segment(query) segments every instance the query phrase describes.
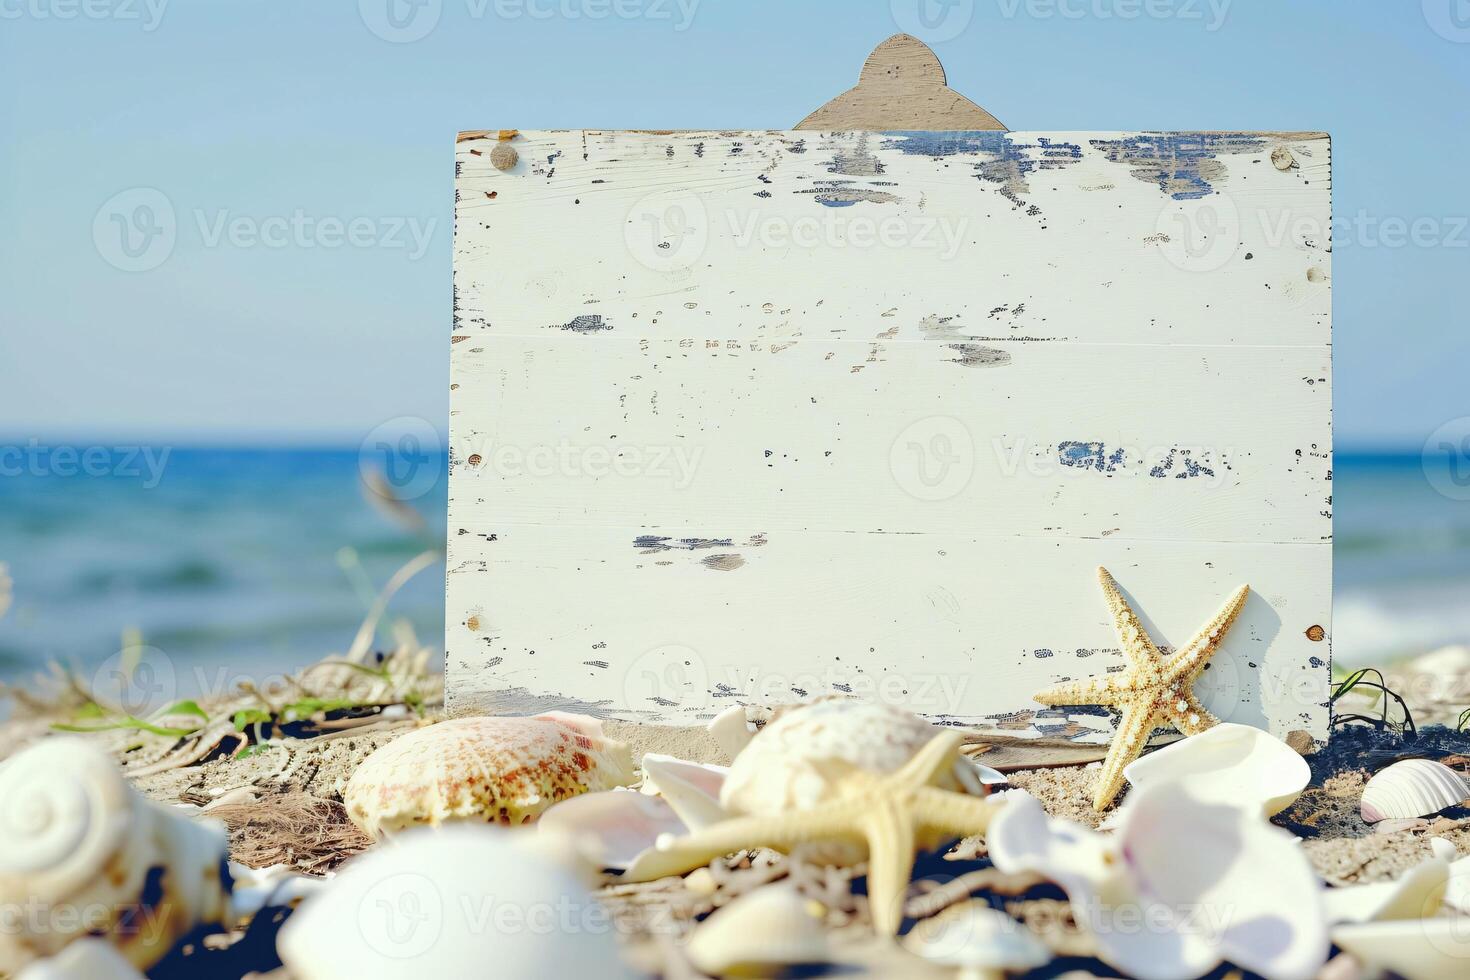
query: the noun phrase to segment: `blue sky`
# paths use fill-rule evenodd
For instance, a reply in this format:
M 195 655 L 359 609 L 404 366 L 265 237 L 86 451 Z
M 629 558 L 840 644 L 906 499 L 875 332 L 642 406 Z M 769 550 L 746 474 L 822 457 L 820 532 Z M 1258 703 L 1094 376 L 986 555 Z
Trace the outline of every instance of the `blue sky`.
M 212 443 L 355 443 L 385 419 L 418 415 L 442 425 L 447 407 L 453 133 L 470 128 L 785 128 L 850 84 L 874 44 L 911 23 L 912 0 L 428 0 L 416 21 L 404 0 L 395 30 L 382 0 L 0 0 L 0 436 L 13 439 L 130 439 Z M 1417 446 L 1444 421 L 1469 414 L 1464 291 L 1470 266 L 1470 3 L 1465 0 L 1290 0 L 948 0 L 929 0 L 928 34 L 957 87 L 1016 129 L 1311 129 L 1333 133 L 1338 234 L 1334 260 L 1337 438 L 1340 447 Z M 116 200 L 146 223 L 158 191 L 179 218 L 171 250 L 127 255 L 105 244 Z M 1418 242 L 1395 242 L 1393 222 L 1420 223 Z

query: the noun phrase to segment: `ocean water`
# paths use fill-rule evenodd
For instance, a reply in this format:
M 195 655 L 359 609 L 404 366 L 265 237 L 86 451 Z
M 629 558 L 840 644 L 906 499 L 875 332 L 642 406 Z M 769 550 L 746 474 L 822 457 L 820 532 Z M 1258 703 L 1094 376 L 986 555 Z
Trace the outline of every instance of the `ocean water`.
M 348 649 L 375 593 L 400 567 L 428 547 L 443 548 L 445 498 L 444 460 L 432 458 L 436 479 L 416 481 L 413 507 L 423 518 L 422 530 L 382 512 L 363 488 L 358 451 L 155 450 L 150 458 L 114 451 L 109 464 L 86 471 L 66 457 L 11 461 L 0 478 L 0 561 L 9 565 L 14 605 L 0 623 L 0 680 L 16 680 L 50 659 L 74 667 L 83 676 L 115 660 L 125 630 L 138 630 L 152 668 L 170 671 L 170 688 L 181 696 L 210 692 L 232 679 L 269 680 L 275 674 Z M 427 645 L 443 647 L 443 561 L 410 580 L 390 606 L 391 618 L 404 618 Z
M 1463 471 L 1464 455 L 1423 459 L 1420 454 L 1337 454 L 1334 461 L 1334 593 L 1333 656 L 1343 666 L 1379 664 L 1452 643 L 1470 643 L 1470 480 Z
M 417 473 L 412 504 L 424 521 L 418 531 L 384 513 L 363 489 L 357 451 L 260 451 L 177 449 L 131 462 L 115 455 L 106 474 L 89 475 L 48 460 L 0 473 L 0 555 L 14 582 L 14 606 L 0 622 L 0 679 L 17 680 L 51 659 L 70 665 L 86 676 L 117 656 L 125 629 L 139 630 L 142 644 L 174 674 L 180 694 L 216 689 L 224 678 L 263 678 L 348 648 L 375 590 L 415 554 L 443 543 L 445 496 L 443 458 L 429 460 L 431 480 Z M 1470 503 L 1439 492 L 1426 476 L 1419 455 L 1338 455 L 1335 465 L 1335 567 L 1334 654 L 1340 664 L 1368 664 L 1470 638 Z M 430 646 L 443 644 L 442 561 L 411 580 L 390 608 Z

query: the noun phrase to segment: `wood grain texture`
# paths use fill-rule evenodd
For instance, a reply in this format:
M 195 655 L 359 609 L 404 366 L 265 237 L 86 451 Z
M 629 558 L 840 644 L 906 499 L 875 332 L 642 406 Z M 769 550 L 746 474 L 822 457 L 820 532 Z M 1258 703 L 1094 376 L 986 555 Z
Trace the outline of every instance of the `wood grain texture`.
M 1020 737 L 1106 741 L 1111 723 L 1101 712 L 1041 708 L 1029 699 L 1039 689 L 1123 663 L 1092 576 L 1100 563 L 1113 570 L 1161 644 L 1183 642 L 1239 583 L 1255 593 L 1199 687 L 1209 707 L 1227 719 L 1326 737 L 1329 659 L 1331 596 L 1330 143 L 1318 134 L 543 132 L 514 133 L 518 164 L 502 174 L 487 159 L 504 134 L 493 130 L 458 143 L 447 646 L 451 710 L 535 711 L 560 706 L 639 723 L 699 724 L 727 705 L 847 690 L 902 703 L 938 719 Z
M 928 45 L 908 34 L 898 34 L 881 43 L 870 55 L 863 68 L 858 84 L 820 107 L 793 128 L 800 131 L 877 131 L 900 130 L 954 131 L 994 131 L 1007 129 L 993 115 L 947 86 L 946 72 Z

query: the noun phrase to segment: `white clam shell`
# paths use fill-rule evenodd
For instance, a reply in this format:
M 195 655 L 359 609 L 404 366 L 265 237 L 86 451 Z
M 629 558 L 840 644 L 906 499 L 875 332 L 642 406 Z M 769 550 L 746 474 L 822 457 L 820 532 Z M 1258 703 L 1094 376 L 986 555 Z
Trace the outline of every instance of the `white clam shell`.
M 1199 801 L 1178 785 L 1165 783 L 1132 792 L 1122 809 L 1117 832 L 1107 837 L 1070 822 L 1050 818 L 1036 799 L 1018 794 L 1010 797 L 989 828 L 986 841 L 995 866 L 1008 873 L 1034 870 L 1056 881 L 1066 891 L 1079 924 L 1094 935 L 1101 960 L 1140 980 L 1176 980 L 1203 975 L 1225 960 L 1266 977 L 1306 980 L 1314 975 L 1328 954 L 1327 924 L 1319 880 L 1294 837 L 1264 820 L 1258 810 Z
M 682 836 L 690 830 L 664 798 L 624 789 L 610 791 L 590 793 L 571 798 L 555 805 L 542 814 L 537 826 L 544 833 L 556 833 L 572 839 L 589 860 L 604 868 L 626 870 L 641 853 L 655 846 L 663 835 Z
M 1124 768 L 1124 775 L 1136 789 L 1172 780 L 1186 788 L 1197 800 L 1238 805 L 1259 805 L 1268 817 L 1293 804 L 1311 780 L 1310 767 L 1300 754 L 1269 733 L 1251 726 L 1225 723 L 1171 744 L 1142 757 Z
M 349 862 L 326 890 L 306 901 L 281 930 L 276 947 L 291 975 L 299 980 L 363 980 L 380 977 L 416 978 L 492 976 L 499 980 L 540 980 L 547 977 L 631 977 L 620 958 L 609 911 L 591 896 L 581 867 L 567 857 L 568 849 L 552 835 L 514 832 L 493 826 L 456 825 L 434 832 L 413 829 Z
M 1363 965 L 1368 976 L 1377 976 L 1387 972 L 1411 980 L 1464 980 L 1470 960 L 1470 928 L 1463 919 L 1450 918 L 1418 919 L 1340 926 L 1332 931 L 1333 942 Z
M 0 974 L 17 972 L 38 958 L 53 956 L 75 940 L 94 934 L 106 938 L 131 963 L 143 970 L 160 960 L 182 936 L 201 924 L 220 922 L 229 910 L 224 870 L 228 846 L 223 826 L 210 821 L 191 820 L 180 811 L 149 801 L 133 790 L 111 759 L 83 739 L 47 738 L 0 764 L 0 908 L 23 909 L 40 916 L 45 928 L 0 929 Z
M 1360 809 L 1363 820 L 1372 823 L 1388 819 L 1404 819 L 1430 816 L 1470 799 L 1470 789 L 1459 774 L 1441 763 L 1422 759 L 1408 759 L 1393 764 L 1373 776 L 1364 788 Z
M 1161 785 L 1140 793 L 1126 807 L 1118 834 L 1119 844 L 1136 877 L 1153 901 L 1184 916 L 1179 929 L 1203 931 L 1219 958 L 1264 976 L 1310 978 L 1323 965 L 1328 955 L 1327 920 L 1319 879 L 1296 838 L 1247 808 L 1197 800 L 1179 786 Z M 1191 910 L 1218 917 L 1205 925 L 1189 919 Z M 1160 936 L 1166 949 L 1174 940 Z
M 1053 959 L 1051 951 L 1016 920 L 992 908 L 984 901 L 975 900 L 951 906 L 932 917 L 918 922 L 902 941 L 905 949 L 936 964 L 999 973 L 1007 972 L 1022 973 L 1045 965 Z
M 597 719 L 553 713 L 536 717 L 475 717 L 455 719 L 413 731 L 378 749 L 362 763 L 349 781 L 342 799 L 353 822 L 368 834 L 379 838 L 415 825 L 436 826 L 453 821 L 490 822 L 513 825 L 531 822 L 554 803 L 582 793 L 629 785 L 635 778 L 629 746 L 605 736 Z
M 715 976 L 738 974 L 772 975 L 782 967 L 823 962 L 832 954 L 823 918 L 825 912 L 819 903 L 801 896 L 793 885 L 785 882 L 757 889 L 740 897 L 715 913 L 696 928 L 686 948 L 689 959 L 700 971 Z
M 939 732 L 930 722 L 901 708 L 857 699 L 835 698 L 819 700 L 783 713 L 759 732 L 733 762 L 720 794 L 720 802 L 730 813 L 771 814 L 810 809 L 830 799 L 843 773 L 852 767 L 880 774 L 897 771 Z M 941 787 L 983 795 L 985 780 L 1004 781 L 1005 776 L 961 758 Z

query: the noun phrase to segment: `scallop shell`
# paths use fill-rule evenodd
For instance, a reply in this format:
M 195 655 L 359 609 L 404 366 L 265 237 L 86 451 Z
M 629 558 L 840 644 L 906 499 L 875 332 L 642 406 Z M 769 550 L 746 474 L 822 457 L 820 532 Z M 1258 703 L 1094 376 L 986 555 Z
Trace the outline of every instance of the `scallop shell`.
M 348 782 L 343 798 L 350 818 L 363 831 L 376 838 L 416 825 L 436 826 L 453 820 L 516 825 L 531 822 L 554 803 L 584 793 L 628 785 L 635 780 L 631 752 L 626 744 L 605 737 L 597 719 L 552 712 L 538 717 L 476 717 L 451 720 L 406 734 L 384 746 L 365 759 Z
M 1311 780 L 1310 766 L 1300 754 L 1275 737 L 1252 726 L 1223 723 L 1144 756 L 1124 768 L 1124 775 L 1136 789 L 1170 780 L 1182 784 L 1199 800 L 1239 805 L 1258 804 L 1269 817 L 1292 805 Z
M 720 803 L 731 813 L 772 814 L 809 809 L 830 799 L 837 781 L 849 766 L 884 775 L 899 769 L 935 736 L 935 727 L 922 717 L 890 705 L 853 699 L 822 699 L 783 713 L 759 732 L 734 760 L 720 793 Z M 961 758 L 940 787 L 984 796 L 986 782 L 1004 782 L 1005 776 Z
M 80 738 L 47 738 L 0 764 L 0 908 L 22 909 L 44 921 L 44 928 L 0 929 L 0 974 L 13 973 L 42 958 L 55 956 L 72 942 L 90 935 L 102 936 L 138 968 L 147 969 L 163 957 L 181 937 L 201 924 L 221 922 L 228 912 L 227 843 L 224 828 L 214 822 L 190 820 L 170 808 L 149 801 L 133 790 L 110 758 Z
M 586 868 L 574 859 L 565 841 L 547 833 L 515 833 L 496 827 L 459 824 L 436 832 L 414 829 L 350 861 L 325 890 L 306 900 L 280 931 L 276 947 L 291 976 L 301 980 L 365 980 L 371 978 L 493 977 L 497 980 L 541 980 L 548 977 L 629 979 L 632 975 L 621 962 L 610 911 L 589 894 Z
M 1470 799 L 1470 789 L 1459 774 L 1441 763 L 1422 759 L 1409 759 L 1395 763 L 1373 776 L 1365 786 L 1361 799 L 1360 811 L 1364 822 L 1373 823 L 1387 819 L 1403 819 L 1430 816 Z

